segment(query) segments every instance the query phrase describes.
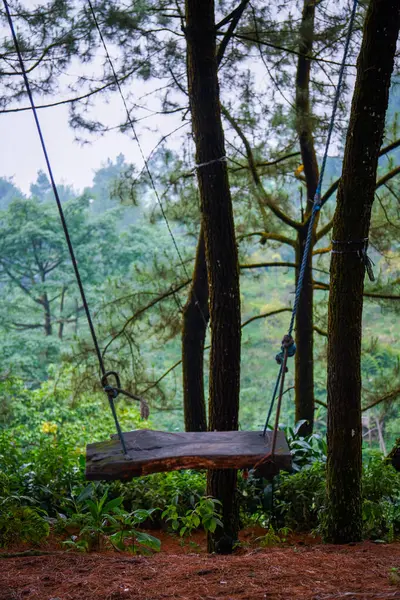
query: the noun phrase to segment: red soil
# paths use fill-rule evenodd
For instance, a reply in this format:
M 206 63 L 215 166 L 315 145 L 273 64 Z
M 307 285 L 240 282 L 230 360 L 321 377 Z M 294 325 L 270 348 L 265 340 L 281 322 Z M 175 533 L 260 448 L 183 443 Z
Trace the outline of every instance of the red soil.
M 128 554 L 111 552 L 84 554 L 65 552 L 42 556 L 9 558 L 0 561 L 0 600 L 217 600 L 286 600 L 381 599 L 400 598 L 400 542 L 389 545 L 366 543 L 348 546 L 334 546 L 311 543 L 309 539 L 299 540 L 292 546 L 259 549 L 254 546 L 255 531 L 243 534 L 249 543 L 248 549 L 241 548 L 234 556 L 210 556 L 205 553 L 205 540 L 201 534 L 194 536 L 197 547 L 181 547 L 178 540 L 164 533 L 157 534 L 162 540 L 162 553 L 151 557 L 132 556 Z M 50 542 L 48 549 L 55 546 Z

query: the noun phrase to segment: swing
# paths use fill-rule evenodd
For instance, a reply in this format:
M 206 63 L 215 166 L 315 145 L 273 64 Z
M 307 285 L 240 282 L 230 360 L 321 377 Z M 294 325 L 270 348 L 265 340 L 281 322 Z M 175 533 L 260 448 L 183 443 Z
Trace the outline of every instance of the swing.
M 110 441 L 88 444 L 86 455 L 86 479 L 91 480 L 111 480 L 116 479 L 125 480 L 152 473 L 186 469 L 253 469 L 257 463 L 261 464 L 256 470 L 258 476 L 269 478 L 279 470 L 291 471 L 291 455 L 283 432 L 277 431 L 277 442 L 273 462 L 262 462 L 264 457 L 271 451 L 272 437 L 273 432 L 268 431 L 265 437 L 261 432 L 251 431 L 178 432 L 174 433 L 143 429 L 124 433 L 123 435 L 127 451 L 125 456 L 121 451 L 121 446 L 118 435 L 112 435 Z
M 283 432 L 279 430 L 279 419 L 288 358 L 295 354 L 295 346 L 292 336 L 307 260 L 310 252 L 313 227 L 316 216 L 321 207 L 321 187 L 342 81 L 357 1 L 355 0 L 338 81 L 328 135 L 312 212 L 309 220 L 308 233 L 303 255 L 288 334 L 284 336 L 280 353 L 275 357 L 280 367 L 263 433 L 255 431 L 225 431 L 172 433 L 145 429 L 123 433 L 120 427 L 114 402 L 119 393 L 141 402 L 142 407 L 148 407 L 143 399 L 122 389 L 117 372 L 107 372 L 99 346 L 79 271 L 49 159 L 21 52 L 7 1 L 3 0 L 6 13 L 47 166 L 61 221 L 102 375 L 102 386 L 107 395 L 117 431 L 109 441 L 92 443 L 87 446 L 86 463 L 86 476 L 88 480 L 125 480 L 152 473 L 184 469 L 254 469 L 255 474 L 271 478 L 281 470 L 291 471 L 291 454 Z M 126 109 L 127 117 L 140 150 L 152 185 L 179 257 L 183 261 L 169 225 L 136 133 L 116 74 L 90 0 L 88 0 L 90 9 L 119 91 Z M 268 425 L 276 397 L 278 399 L 274 430 L 268 431 Z M 115 377 L 115 386 L 110 385 L 110 376 Z

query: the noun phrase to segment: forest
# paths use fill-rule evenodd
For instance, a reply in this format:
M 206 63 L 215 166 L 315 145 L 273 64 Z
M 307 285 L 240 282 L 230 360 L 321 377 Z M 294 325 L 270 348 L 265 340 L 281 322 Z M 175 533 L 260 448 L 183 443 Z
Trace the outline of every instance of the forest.
M 36 4 L 3 0 L 0 63 L 0 119 L 29 112 L 42 144 L 35 181 L 23 192 L 14 173 L 0 176 L 0 480 L 0 600 L 215 598 L 323 599 L 400 597 L 400 357 L 398 320 L 400 308 L 400 132 L 399 0 L 272 0 L 141 0 L 124 3 L 113 0 L 50 0 Z M 49 130 L 41 130 L 41 119 L 62 104 L 77 140 L 93 144 L 115 130 L 128 137 L 139 158 L 104 156 L 87 187 L 53 177 Z M 261 449 L 250 455 L 243 441 L 248 433 Z M 170 449 L 187 439 L 183 454 Z

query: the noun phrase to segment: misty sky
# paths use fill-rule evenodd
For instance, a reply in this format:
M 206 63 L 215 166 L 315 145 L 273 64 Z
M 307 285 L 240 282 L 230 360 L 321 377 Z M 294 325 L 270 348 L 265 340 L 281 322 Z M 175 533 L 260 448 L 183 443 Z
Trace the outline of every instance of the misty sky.
M 68 124 L 68 110 L 66 106 L 61 106 L 38 111 L 56 182 L 72 184 L 78 191 L 91 184 L 94 173 L 108 157 L 114 160 L 117 155 L 121 153 L 125 155 L 127 162 L 133 162 L 142 168 L 142 160 L 136 143 L 131 132 L 123 133 L 116 131 L 109 132 L 102 136 L 86 136 L 92 143 L 82 145 L 75 141 L 75 134 Z M 0 164 L 0 176 L 13 178 L 13 182 L 25 192 L 29 192 L 29 184 L 36 180 L 37 171 L 41 169 L 47 171 L 33 116 L 30 111 L 16 113 L 0 114 L 0 137 L 3 141 Z M 144 152 L 147 156 L 155 146 L 161 135 L 168 133 L 180 124 L 179 119 L 164 118 L 157 116 L 152 119 L 152 126 L 160 129 L 161 133 L 157 135 L 150 132 L 144 132 L 140 137 Z M 106 109 L 116 115 L 121 113 L 121 99 L 117 95 L 113 100 Z M 40 104 L 40 98 L 36 98 L 36 103 Z
M 109 158 L 114 161 L 118 154 L 122 153 L 128 163 L 134 163 L 142 168 L 143 162 L 138 148 L 131 131 L 123 134 L 116 130 L 107 133 L 103 136 L 95 136 L 78 132 L 91 142 L 83 145 L 75 141 L 75 132 L 68 126 L 68 106 L 60 106 L 38 110 L 38 112 L 55 177 L 57 183 L 71 184 L 78 191 L 91 184 L 94 173 Z M 36 180 L 38 170 L 47 171 L 33 116 L 30 111 L 14 113 L 0 113 L 0 135 L 3 143 L 0 155 L 0 176 L 11 178 L 25 193 L 29 191 L 30 184 Z M 156 103 L 149 95 L 149 90 L 154 91 L 161 81 L 144 83 L 137 80 L 132 81 L 124 93 L 133 95 L 134 101 L 145 105 L 144 120 L 138 129 L 144 154 L 148 156 L 162 136 L 174 130 L 182 124 L 181 114 L 167 116 L 151 115 L 151 110 L 156 110 Z M 90 115 L 112 128 L 116 127 L 126 118 L 121 99 L 115 92 L 113 96 L 105 101 L 100 97 L 96 100 L 95 109 Z M 64 78 L 67 86 L 69 77 L 75 78 L 83 73 L 82 69 L 89 69 L 88 75 L 93 75 L 96 70 L 96 61 L 85 68 L 77 61 L 73 59 Z M 260 85 L 265 85 L 269 77 L 261 66 L 252 64 L 252 71 L 260 80 Z M 34 98 L 36 104 L 49 103 L 71 97 L 65 90 L 58 97 Z M 189 125 L 168 140 L 168 145 L 173 148 L 179 144 L 181 133 L 190 131 Z M 28 7 L 34 4 L 33 0 L 25 0 L 24 4 Z M 103 62 L 103 53 L 99 50 L 99 65 Z M 8 29 L 2 28 L 0 33 L 9 36 Z M 19 106 L 27 106 L 28 102 L 26 98 Z M 335 143 L 331 148 L 331 153 L 335 154 Z

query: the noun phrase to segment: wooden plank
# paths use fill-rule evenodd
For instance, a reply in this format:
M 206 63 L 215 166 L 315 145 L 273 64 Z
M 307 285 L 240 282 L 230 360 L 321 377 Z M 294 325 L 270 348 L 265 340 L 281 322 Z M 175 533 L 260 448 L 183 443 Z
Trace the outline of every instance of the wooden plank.
M 114 434 L 109 441 L 94 443 L 87 445 L 86 462 L 86 479 L 91 480 L 125 480 L 152 473 L 185 469 L 251 469 L 271 452 L 272 432 L 268 431 L 265 437 L 258 431 L 194 432 L 184 432 L 174 433 L 141 429 L 124 433 L 124 437 L 128 452 L 127 457 L 123 454 L 118 437 Z M 274 463 L 267 461 L 258 468 L 256 473 L 268 478 L 281 470 L 291 471 L 291 455 L 283 432 L 278 432 Z

